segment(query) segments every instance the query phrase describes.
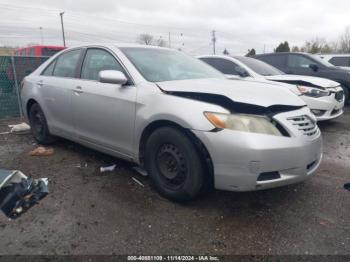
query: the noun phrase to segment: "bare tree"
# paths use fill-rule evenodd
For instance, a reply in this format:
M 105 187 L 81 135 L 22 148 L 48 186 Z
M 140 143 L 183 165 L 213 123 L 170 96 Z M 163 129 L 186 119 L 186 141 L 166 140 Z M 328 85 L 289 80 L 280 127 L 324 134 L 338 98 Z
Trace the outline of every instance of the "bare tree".
M 167 46 L 167 42 L 161 38 L 159 39 L 158 40 L 156 44 L 157 46 L 162 47 L 166 47 Z
M 299 52 L 300 50 L 298 46 L 293 46 L 291 52 Z
M 340 45 L 339 47 L 341 52 L 344 53 L 350 53 L 350 26 L 348 26 L 340 37 Z
M 327 43 L 327 41 L 323 38 L 322 38 L 317 37 L 313 39 L 305 42 L 304 46 L 303 46 L 299 49 L 303 52 L 306 52 L 314 54 L 319 53 L 329 53 L 334 52 L 333 46 L 332 45 Z
M 153 45 L 153 36 L 149 34 L 143 33 L 145 34 L 140 34 L 137 38 L 137 42 L 141 44 L 148 45 Z

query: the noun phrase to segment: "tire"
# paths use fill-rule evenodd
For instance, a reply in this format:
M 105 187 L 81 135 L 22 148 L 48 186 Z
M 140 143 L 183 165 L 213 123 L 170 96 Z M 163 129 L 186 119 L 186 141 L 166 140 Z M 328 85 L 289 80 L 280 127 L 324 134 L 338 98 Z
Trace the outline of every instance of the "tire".
M 46 119 L 44 114 L 39 104 L 35 103 L 30 107 L 29 112 L 29 122 L 31 127 L 31 131 L 33 136 L 38 143 L 45 145 L 49 145 L 54 143 L 57 139 L 57 138 L 51 135 L 49 131 Z
M 349 102 L 349 90 L 346 86 L 342 85 L 341 86 L 344 92 L 345 102 L 345 104 L 349 104 L 350 100 Z
M 153 184 L 157 191 L 163 196 L 171 200 L 179 202 L 191 201 L 199 195 L 204 184 L 204 170 L 200 155 L 188 137 L 178 129 L 170 127 L 163 127 L 156 130 L 151 134 L 146 143 L 145 154 L 145 167 L 149 174 Z

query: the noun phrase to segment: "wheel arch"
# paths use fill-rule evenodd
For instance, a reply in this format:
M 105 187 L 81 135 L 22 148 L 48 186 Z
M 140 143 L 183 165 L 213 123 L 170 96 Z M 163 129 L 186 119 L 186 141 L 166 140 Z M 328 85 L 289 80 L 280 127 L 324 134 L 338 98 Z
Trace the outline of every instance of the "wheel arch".
M 146 126 L 143 131 L 140 138 L 139 143 L 139 153 L 138 155 L 140 164 L 144 167 L 144 161 L 145 149 L 146 143 L 151 134 L 156 130 L 162 127 L 172 127 L 178 130 L 187 136 L 193 144 L 199 154 L 202 161 L 206 168 L 205 169 L 209 179 L 210 183 L 214 183 L 214 169 L 212 159 L 207 149 L 200 139 L 189 129 L 183 127 L 177 123 L 167 120 L 156 120 Z
M 31 98 L 31 100 L 30 98 L 26 104 L 26 115 L 29 120 L 29 111 L 33 104 L 38 103 L 35 99 Z

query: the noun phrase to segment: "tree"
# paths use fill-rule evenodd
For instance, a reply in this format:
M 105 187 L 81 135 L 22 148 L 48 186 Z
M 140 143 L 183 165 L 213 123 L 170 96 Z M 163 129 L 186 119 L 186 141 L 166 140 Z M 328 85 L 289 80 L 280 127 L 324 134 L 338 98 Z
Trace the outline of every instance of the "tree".
M 244 56 L 248 56 L 247 57 L 256 55 L 256 52 L 254 48 L 250 49 L 248 49 L 248 53 Z
M 348 26 L 340 37 L 340 42 L 339 51 L 343 53 L 350 53 L 350 26 Z
M 225 48 L 223 52 L 224 55 L 229 55 L 229 53 L 227 49 Z
M 323 38 L 322 38 L 317 37 L 313 39 L 305 42 L 304 46 L 300 49 L 304 52 L 313 53 L 311 54 L 322 53 L 332 53 L 337 51 L 337 45 L 335 42 L 330 44 L 328 44 L 326 40 Z
M 275 52 L 290 52 L 290 48 L 288 43 L 286 40 L 283 44 L 283 42 L 279 44 L 279 45 L 275 50 Z
M 144 34 L 140 34 L 137 38 L 137 42 L 141 44 L 148 45 L 152 45 L 153 43 L 153 36 L 149 34 L 145 33 Z
M 153 35 L 149 34 L 141 34 L 137 37 L 136 41 L 141 44 L 146 45 L 151 45 L 163 47 L 167 46 L 167 42 L 160 37 L 158 40 L 155 40 Z
M 159 39 L 158 39 L 155 45 L 160 46 L 158 47 L 163 47 L 167 46 L 167 42 L 161 38 Z
M 300 52 L 300 50 L 298 46 L 293 46 L 292 48 L 292 52 Z

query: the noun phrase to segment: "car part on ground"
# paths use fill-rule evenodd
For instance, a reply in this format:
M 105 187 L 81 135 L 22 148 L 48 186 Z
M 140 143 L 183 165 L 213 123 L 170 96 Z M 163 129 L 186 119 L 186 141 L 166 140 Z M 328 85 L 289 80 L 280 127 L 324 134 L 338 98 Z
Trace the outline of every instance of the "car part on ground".
M 345 102 L 344 92 L 339 83 L 323 78 L 298 75 L 288 75 L 268 64 L 262 61 L 248 57 L 216 55 L 206 55 L 202 56 L 198 56 L 198 58 L 224 73 L 232 80 L 239 78 L 250 80 L 252 79 L 264 82 L 268 82 L 272 81 L 277 82 L 281 88 L 286 88 L 298 95 L 303 99 L 311 110 L 316 116 L 318 121 L 322 121 L 334 119 L 342 115 L 343 114 L 344 100 Z
M 258 190 L 300 182 L 310 177 L 316 170 L 320 163 L 322 155 L 322 139 L 314 116 L 299 97 L 272 84 L 249 81 L 229 81 L 223 74 L 202 62 L 183 53 L 172 49 L 134 45 L 86 45 L 67 49 L 50 59 L 24 80 L 21 95 L 25 117 L 29 117 L 34 137 L 45 144 L 53 141 L 53 136 L 62 137 L 114 156 L 130 161 L 145 168 L 154 186 L 160 194 L 172 200 L 185 201 L 193 199 L 212 186 L 219 189 L 238 191 Z
M 54 149 L 52 148 L 48 148 L 41 146 L 38 147 L 31 151 L 30 152 L 29 154 L 32 156 L 50 156 L 54 154 Z
M 48 181 L 46 178 L 38 179 L 34 179 L 30 177 L 25 176 L 21 171 L 15 170 L 8 170 L 0 169 L 0 208 L 7 217 L 15 219 L 20 216 L 36 204 L 43 198 L 48 194 Z

